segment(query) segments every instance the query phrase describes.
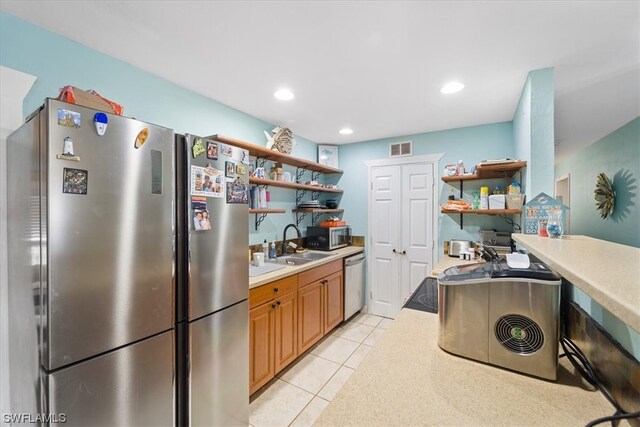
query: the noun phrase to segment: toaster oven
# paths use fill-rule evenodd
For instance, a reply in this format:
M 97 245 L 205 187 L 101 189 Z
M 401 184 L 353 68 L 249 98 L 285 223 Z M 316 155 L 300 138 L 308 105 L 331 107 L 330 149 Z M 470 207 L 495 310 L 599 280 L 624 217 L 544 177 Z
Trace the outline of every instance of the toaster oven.
M 351 227 L 347 226 L 342 226 L 338 227 L 307 227 L 307 246 L 309 249 L 322 250 L 328 251 L 344 247 L 351 243 Z

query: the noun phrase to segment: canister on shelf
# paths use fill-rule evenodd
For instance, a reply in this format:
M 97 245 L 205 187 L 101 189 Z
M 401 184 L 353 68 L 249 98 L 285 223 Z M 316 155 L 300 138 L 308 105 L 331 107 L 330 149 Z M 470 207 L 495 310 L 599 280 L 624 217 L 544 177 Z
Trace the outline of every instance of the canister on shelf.
M 483 186 L 480 190 L 480 209 L 485 209 L 483 210 L 489 209 L 489 189 L 487 186 Z

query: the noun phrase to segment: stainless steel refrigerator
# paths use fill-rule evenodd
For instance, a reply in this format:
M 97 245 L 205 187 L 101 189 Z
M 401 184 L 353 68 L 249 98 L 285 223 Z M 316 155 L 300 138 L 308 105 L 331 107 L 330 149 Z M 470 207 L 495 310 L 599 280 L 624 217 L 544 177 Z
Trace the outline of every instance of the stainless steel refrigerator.
M 178 424 L 198 426 L 248 426 L 249 386 L 248 254 L 248 173 L 249 155 L 247 151 L 205 138 L 187 134 L 176 136 L 178 263 L 177 278 L 178 390 Z
M 27 413 L 42 424 L 65 420 L 67 425 L 173 425 L 175 421 L 174 244 L 174 134 L 172 130 L 135 120 L 49 99 L 42 108 L 8 138 L 9 254 L 11 409 L 13 413 Z

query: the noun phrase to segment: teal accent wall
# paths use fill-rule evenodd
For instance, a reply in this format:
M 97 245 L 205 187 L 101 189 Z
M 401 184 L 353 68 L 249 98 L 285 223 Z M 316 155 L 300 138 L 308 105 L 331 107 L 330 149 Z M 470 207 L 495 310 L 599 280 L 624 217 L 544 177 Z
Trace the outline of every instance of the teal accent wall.
M 570 175 L 571 217 L 571 234 L 586 235 L 596 238 L 636 247 L 640 247 L 640 202 L 638 187 L 640 176 L 640 116 L 596 142 L 592 144 L 555 166 L 555 178 Z M 625 348 L 640 361 L 640 334 L 621 321 L 574 286 L 573 292 L 574 300 Z M 597 175 L 602 171 L 612 180 L 616 195 L 616 203 L 613 215 L 603 220 L 596 209 L 593 194 Z M 635 277 L 630 275 L 629 280 L 637 280 L 637 273 Z
M 513 120 L 513 133 L 515 158 L 528 161 L 524 183 L 525 194 L 528 200 L 543 192 L 553 195 L 554 185 L 554 105 L 553 68 L 547 68 L 530 72 L 526 80 Z
M 61 87 L 71 84 L 82 89 L 93 89 L 124 106 L 125 115 L 174 129 L 178 133 L 191 133 L 200 135 L 223 134 L 261 145 L 267 144 L 262 131 L 274 129 L 273 125 L 181 87 L 159 77 L 5 13 L 0 13 L 0 65 L 38 76 L 37 80 L 24 103 L 24 115 L 28 115 L 43 103 L 44 98 L 57 96 Z M 279 240 L 285 225 L 295 220 L 290 211 L 295 206 L 295 192 L 273 188 L 272 207 L 287 209 L 289 213 L 268 216 L 257 233 L 254 229 L 254 215 L 250 216 L 250 243 L 259 243 L 264 237 L 272 241 L 277 235 Z M 294 150 L 293 155 L 317 161 L 317 144 L 300 137 L 296 137 L 297 145 Z M 189 65 L 175 64 L 176 68 Z
M 640 179 L 640 116 L 600 140 L 590 145 L 566 160 L 556 165 L 555 170 L 556 179 L 570 174 L 571 234 L 587 235 L 596 238 L 636 247 L 640 247 L 640 200 L 638 186 Z M 603 171 L 612 181 L 617 196 L 613 215 L 602 220 L 596 207 L 593 193 L 595 188 L 597 175 Z
M 354 234 L 368 236 L 368 189 L 366 160 L 389 159 L 389 144 L 402 141 L 413 141 L 413 154 L 418 155 L 445 153 L 434 173 L 439 205 L 446 202 L 451 188 L 459 199 L 459 183 L 451 185 L 440 180 L 445 165 L 456 163 L 461 159 L 468 169 L 485 159 L 514 157 L 511 121 L 435 132 L 416 134 L 344 145 L 339 147 L 339 161 L 344 173 L 340 183 L 346 195 L 342 200 L 341 205 L 345 210 L 343 218 L 352 226 Z M 437 244 L 439 260 L 443 255 L 443 241 L 453 239 L 479 240 L 479 230 L 484 229 L 496 229 L 500 231 L 511 231 L 511 227 L 502 219 L 496 216 L 464 215 L 464 229 L 460 229 L 460 215 L 441 214 L 437 211 L 439 232 Z M 465 181 L 463 199 L 473 201 L 472 193 L 479 190 L 481 185 L 489 185 L 491 189 L 497 184 L 508 186 L 509 180 Z

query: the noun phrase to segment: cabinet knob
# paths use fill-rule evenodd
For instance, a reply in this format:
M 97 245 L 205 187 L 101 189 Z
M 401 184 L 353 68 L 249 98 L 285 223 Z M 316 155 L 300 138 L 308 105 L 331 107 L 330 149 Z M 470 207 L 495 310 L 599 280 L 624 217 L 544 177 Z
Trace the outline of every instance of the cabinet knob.
M 278 307 L 281 303 L 281 301 L 277 301 L 276 305 L 277 303 Z
M 394 253 L 396 253 L 397 252 L 395 248 L 391 251 Z
M 271 306 L 274 310 L 276 308 L 276 304 L 272 304 Z
M 274 287 L 274 292 L 276 292 L 276 294 L 279 290 L 280 289 L 276 287 L 275 289 Z
M 402 254 L 405 255 L 406 255 L 406 250 L 403 250 Z

